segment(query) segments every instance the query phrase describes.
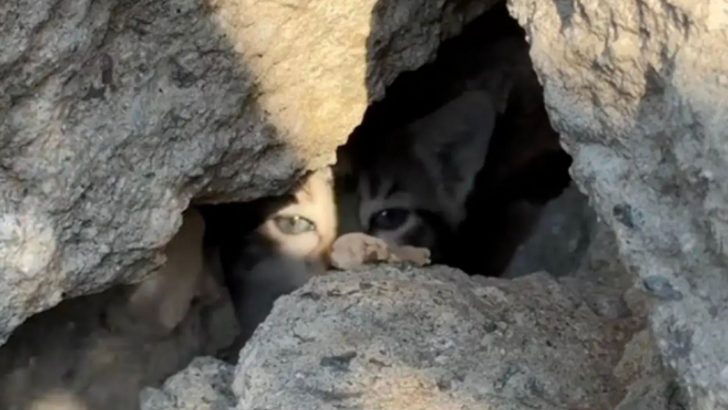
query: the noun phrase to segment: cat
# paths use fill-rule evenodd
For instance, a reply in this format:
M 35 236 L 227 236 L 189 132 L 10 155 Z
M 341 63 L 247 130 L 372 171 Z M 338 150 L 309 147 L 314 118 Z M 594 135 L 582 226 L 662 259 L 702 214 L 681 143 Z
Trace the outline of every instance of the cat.
M 246 341 L 270 312 L 276 299 L 300 287 L 312 277 L 326 273 L 330 248 L 337 234 L 337 215 L 331 169 L 327 167 L 310 173 L 285 195 L 263 198 L 248 202 L 201 206 L 209 227 L 206 237 L 206 247 L 216 254 L 219 260 L 225 283 L 232 301 L 241 330 L 240 341 Z

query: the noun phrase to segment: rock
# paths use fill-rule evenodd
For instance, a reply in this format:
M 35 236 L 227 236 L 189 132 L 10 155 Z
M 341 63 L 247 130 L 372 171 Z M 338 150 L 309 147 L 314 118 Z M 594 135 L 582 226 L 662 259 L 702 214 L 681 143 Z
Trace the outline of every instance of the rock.
M 588 199 L 572 185 L 560 196 L 545 206 L 530 238 L 519 249 L 504 277 L 515 278 L 541 268 L 553 274 L 558 282 L 574 295 L 594 313 L 604 319 L 632 323 L 632 329 L 642 329 L 654 302 L 641 286 L 636 286 L 634 277 L 622 264 L 619 257 L 615 236 L 611 229 L 598 219 L 588 203 Z M 636 391 L 625 398 L 624 408 L 656 408 L 664 409 L 670 395 L 664 392 L 668 389 L 674 390 L 673 381 L 662 365 L 659 353 L 652 334 L 646 330 L 639 330 L 626 346 L 621 366 L 615 373 L 622 373 L 623 385 Z M 640 381 L 628 380 L 629 377 L 642 377 Z
M 432 58 L 440 41 L 458 32 L 464 23 L 493 4 L 493 0 L 451 3 L 420 0 L 403 3 L 362 0 L 333 3 L 323 0 L 287 5 L 279 2 L 216 0 L 149 0 L 116 2 L 11 0 L 0 3 L 0 90 L 0 283 L 0 344 L 23 320 L 68 298 L 104 290 L 114 284 L 137 281 L 164 261 L 160 251 L 180 226 L 182 212 L 193 198 L 199 201 L 246 200 L 282 192 L 306 169 L 314 169 L 333 161 L 335 149 L 358 124 L 369 101 L 383 96 L 383 88 L 400 72 L 418 67 Z
M 234 372 L 234 365 L 209 357 L 201 357 L 193 360 L 186 368 L 167 380 L 161 389 L 148 388 L 142 391 L 140 400 L 141 404 L 141 410 L 170 410 L 174 409 L 203 410 L 234 410 L 235 402 L 231 389 Z
M 676 410 L 688 408 L 685 403 L 683 394 L 670 371 L 663 364 L 654 339 L 648 330 L 642 330 L 636 334 L 625 346 L 623 357 L 615 369 L 615 376 L 619 378 L 623 385 L 627 386 L 627 392 L 621 402 L 613 408 L 617 410 Z
M 232 306 L 226 297 L 214 305 L 204 306 L 199 303 L 194 304 L 184 321 L 170 333 L 161 336 L 144 323 L 139 323 L 139 318 L 116 310 L 126 306 L 120 302 L 128 296 L 120 289 L 114 289 L 100 294 L 76 298 L 35 316 L 16 330 L 7 343 L 0 348 L 0 408 L 6 409 L 123 410 L 135 410 L 139 408 L 139 392 L 143 387 L 159 385 L 168 377 L 184 367 L 197 355 L 214 354 L 232 343 L 238 332 Z
M 728 279 L 726 261 L 728 254 L 728 139 L 725 125 L 728 121 L 728 18 L 722 1 L 662 1 L 592 2 L 511 0 L 508 8 L 527 33 L 535 68 L 544 87 L 545 99 L 551 121 L 574 160 L 571 172 L 578 186 L 588 195 L 599 216 L 615 233 L 621 260 L 656 302 L 650 311 L 649 322 L 664 361 L 678 374 L 681 387 L 688 392 L 690 409 L 728 408 L 728 314 Z
M 555 276 L 562 276 L 573 273 L 577 270 L 585 257 L 593 236 L 592 232 L 596 225 L 596 216 L 589 205 L 587 197 L 579 192 L 575 187 L 571 185 L 563 194 L 546 204 L 539 217 L 528 239 L 520 245 L 507 269 L 504 273 L 503 277 L 517 277 L 543 270 Z
M 513 280 L 472 278 L 458 271 L 440 266 L 422 269 L 380 266 L 368 272 L 338 273 L 315 279 L 294 293 L 278 299 L 273 311 L 241 352 L 233 387 L 240 409 L 302 409 L 365 408 L 432 409 L 612 408 L 622 397 L 623 391 L 612 371 L 620 359 L 622 350 L 631 333 L 600 318 L 548 275 L 540 273 Z
M 640 321 L 645 319 L 651 303 L 649 296 L 634 286 L 634 278 L 619 261 L 614 235 L 604 224 L 594 221 L 589 237 L 589 245 L 578 268 L 574 271 L 567 275 L 559 277 L 559 282 L 581 298 L 584 303 L 600 317 L 615 319 L 633 316 Z
M 387 262 L 397 263 L 406 262 L 416 266 L 424 266 L 430 264 L 430 250 L 426 248 L 407 246 L 398 246 L 390 244 L 379 238 L 371 236 L 361 232 L 354 232 L 339 236 L 331 247 L 330 258 L 332 268 L 344 270 L 356 270 L 363 269 L 366 265 Z
M 614 235 L 604 223 L 598 221 L 594 212 L 589 205 L 587 197 L 572 185 L 562 195 L 548 203 L 542 211 L 530 237 L 520 246 L 503 276 L 513 278 L 541 270 L 546 271 L 556 277 L 561 284 L 568 288 L 596 313 L 602 317 L 616 319 L 631 316 L 645 318 L 647 309 L 639 304 L 649 303 L 642 292 L 633 292 L 631 295 L 640 300 L 633 300 L 631 306 L 625 299 L 625 294 L 633 289 L 634 278 L 623 266 L 619 259 Z

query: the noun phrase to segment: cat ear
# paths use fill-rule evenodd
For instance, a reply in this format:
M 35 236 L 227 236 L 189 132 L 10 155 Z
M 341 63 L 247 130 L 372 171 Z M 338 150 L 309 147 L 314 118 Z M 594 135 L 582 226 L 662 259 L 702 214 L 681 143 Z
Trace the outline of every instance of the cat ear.
M 485 91 L 469 91 L 448 103 L 433 113 L 416 121 L 407 128 L 414 137 L 414 153 L 421 160 L 441 189 L 441 194 L 451 206 L 454 220 L 462 219 L 466 200 L 473 187 L 477 175 L 484 164 L 494 127 L 496 113 L 492 97 Z

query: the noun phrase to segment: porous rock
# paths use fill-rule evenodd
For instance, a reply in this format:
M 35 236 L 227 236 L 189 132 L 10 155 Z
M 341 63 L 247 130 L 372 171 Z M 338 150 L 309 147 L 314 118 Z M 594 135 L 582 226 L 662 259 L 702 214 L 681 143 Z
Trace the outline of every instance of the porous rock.
M 116 2 L 7 0 L 0 4 L 0 253 L 0 344 L 26 317 L 57 304 L 62 299 L 103 290 L 113 284 L 138 280 L 164 261 L 159 252 L 181 223 L 181 212 L 192 198 L 209 201 L 250 199 L 282 192 L 301 172 L 332 162 L 335 149 L 359 122 L 369 101 L 382 96 L 384 86 L 403 70 L 416 68 L 432 57 L 441 40 L 458 32 L 462 25 L 494 1 L 439 2 L 313 1 L 288 3 L 251 0 L 125 0 Z
M 624 267 L 619 259 L 614 235 L 604 223 L 597 220 L 595 213 L 588 203 L 588 198 L 572 185 L 563 194 L 546 204 L 533 228 L 529 238 L 520 245 L 503 277 L 518 277 L 542 270 L 557 278 L 559 282 L 573 292 L 599 316 L 616 319 L 631 316 L 644 319 L 649 302 L 640 291 L 632 291 L 634 284 L 634 278 Z M 628 302 L 625 297 L 627 293 L 633 298 Z
M 558 277 L 574 273 L 583 262 L 593 238 L 593 233 L 597 224 L 596 217 L 588 202 L 588 198 L 572 185 L 559 196 L 545 205 L 527 240 L 519 246 L 502 277 L 516 277 L 542 270 Z
M 230 364 L 211 357 L 200 357 L 195 359 L 183 370 L 168 379 L 160 389 L 148 388 L 142 391 L 140 396 L 141 410 L 233 410 L 235 405 L 235 400 L 231 390 L 234 372 L 234 366 Z
M 241 352 L 233 387 L 240 409 L 314 409 L 359 408 L 436 409 L 610 408 L 622 397 L 623 390 L 613 372 L 627 335 L 600 318 L 547 274 L 540 273 L 512 280 L 472 279 L 461 272 L 440 266 L 424 269 L 388 267 L 382 266 L 367 272 L 339 273 L 315 279 L 299 290 L 278 300 L 272 312 Z
M 600 217 L 615 232 L 619 254 L 625 266 L 657 302 L 650 311 L 649 321 L 663 359 L 675 370 L 690 399 L 690 408 L 704 409 L 728 408 L 728 291 L 728 133 L 728 15 L 723 1 L 642 0 L 589 2 L 564 0 L 509 0 L 510 12 L 526 30 L 535 68 L 544 87 L 545 99 L 551 120 L 574 159 L 571 172 L 578 186 L 587 194 Z
M 195 356 L 215 354 L 232 343 L 238 332 L 232 306 L 228 298 L 222 298 L 213 304 L 195 303 L 183 321 L 171 332 L 160 332 L 156 323 L 147 323 L 123 307 L 129 292 L 117 288 L 95 295 L 85 296 L 66 301 L 47 311 L 34 316 L 16 330 L 5 345 L 0 348 L 0 408 L 11 410 L 29 409 L 80 410 L 139 410 L 139 391 L 148 386 L 158 386 L 168 377 L 186 366 Z M 202 406 L 207 393 L 198 389 L 190 394 L 200 393 L 195 397 L 197 406 Z M 176 386 L 176 380 L 187 376 L 180 376 L 168 382 L 168 386 Z

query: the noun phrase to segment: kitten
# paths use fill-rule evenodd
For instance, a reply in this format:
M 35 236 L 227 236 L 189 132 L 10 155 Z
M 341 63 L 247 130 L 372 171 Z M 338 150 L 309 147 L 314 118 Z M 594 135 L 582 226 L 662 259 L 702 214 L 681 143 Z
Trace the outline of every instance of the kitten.
M 245 203 L 206 206 L 202 208 L 210 227 L 206 240 L 208 247 L 214 249 L 218 255 L 225 282 L 232 300 L 242 332 L 240 340 L 246 341 L 270 312 L 276 299 L 298 288 L 313 276 L 324 273 L 328 265 L 329 250 L 336 236 L 337 221 L 331 170 L 326 168 L 310 174 L 288 194 L 277 197 L 265 198 Z
M 340 218 L 344 232 L 361 231 L 394 244 L 430 248 L 433 262 L 460 268 L 469 273 L 492 275 L 500 274 L 521 242 L 528 236 L 545 203 L 559 194 L 569 184 L 568 169 L 572 159 L 558 146 L 558 136 L 550 127 L 545 109 L 520 95 L 499 91 L 496 98 L 487 90 L 466 91 L 433 112 L 389 133 L 363 135 L 338 151 L 337 176 L 340 187 L 339 203 L 343 205 Z
M 347 152 L 342 150 L 342 160 L 351 162 L 348 185 L 355 186 L 357 201 L 342 195 L 341 203 L 346 201 L 356 208 L 358 226 L 347 230 L 360 230 L 394 244 L 424 247 L 430 249 L 433 261 L 445 260 L 460 224 L 466 219 L 466 203 L 479 170 L 483 167 L 495 121 L 495 112 L 492 100 L 487 92 L 467 92 L 430 114 L 380 140 L 371 140 L 372 148 L 345 159 Z

